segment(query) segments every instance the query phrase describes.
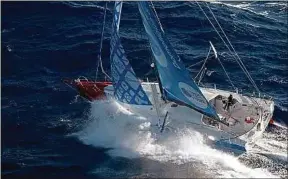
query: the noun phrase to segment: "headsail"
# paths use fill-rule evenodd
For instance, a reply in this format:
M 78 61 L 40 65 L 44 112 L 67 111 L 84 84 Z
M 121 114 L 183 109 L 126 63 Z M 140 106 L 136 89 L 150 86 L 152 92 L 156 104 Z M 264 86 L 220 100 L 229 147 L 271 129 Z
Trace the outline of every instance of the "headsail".
M 115 3 L 113 20 L 112 27 L 112 31 L 110 43 L 110 54 L 111 72 L 115 98 L 120 101 L 125 103 L 139 105 L 152 105 L 148 98 L 135 74 L 133 69 L 126 57 L 125 52 L 121 44 L 119 35 L 118 30 L 119 32 L 119 28 L 122 6 L 122 1 L 116 1 Z
M 143 1 L 138 2 L 138 6 L 146 32 L 148 36 L 153 54 L 155 58 L 156 64 L 159 74 L 163 89 L 166 94 L 166 99 L 185 105 L 194 109 L 201 113 L 216 119 L 220 119 L 217 114 L 207 101 L 202 93 L 198 87 L 195 83 L 191 78 L 188 71 L 183 64 L 166 37 L 160 23 L 155 11 L 153 10 L 153 6 L 151 2 Z

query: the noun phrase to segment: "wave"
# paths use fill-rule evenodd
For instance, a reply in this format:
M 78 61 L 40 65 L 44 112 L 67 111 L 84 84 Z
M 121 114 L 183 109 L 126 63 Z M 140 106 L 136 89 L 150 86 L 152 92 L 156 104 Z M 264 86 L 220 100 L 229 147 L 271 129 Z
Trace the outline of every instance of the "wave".
M 196 162 L 208 169 L 210 177 L 238 177 L 236 178 L 248 177 L 252 178 L 257 177 L 265 178 L 278 177 L 267 170 L 269 169 L 258 168 L 254 169 L 247 166 L 242 163 L 235 157 L 231 155 L 212 148 L 205 144 L 204 138 L 201 134 L 194 131 L 190 127 L 180 128 L 176 128 L 175 132 L 165 134 L 165 138 L 156 134 L 154 126 L 156 119 L 148 119 L 125 110 L 114 101 L 98 101 L 91 104 L 90 115 L 90 121 L 85 125 L 81 131 L 70 135 L 76 137 L 82 142 L 87 145 L 91 145 L 97 147 L 110 148 L 108 153 L 113 157 L 125 157 L 130 159 L 143 157 L 146 158 L 163 163 L 172 163 L 176 165 L 182 165 Z
M 288 130 L 276 127 L 271 127 L 270 129 L 263 133 L 263 136 L 256 141 L 253 145 L 249 146 L 248 146 L 250 151 L 249 152 L 246 156 L 241 159 L 243 161 L 251 166 L 257 167 L 257 166 L 261 165 L 262 167 L 267 169 L 275 174 L 284 178 L 287 177 L 288 173 L 286 167 L 287 169 L 288 164 L 287 163 L 287 134 Z
M 99 7 L 98 2 L 80 2 L 82 3 L 78 2 L 66 1 L 65 2 L 61 2 L 64 4 L 70 6 L 68 7 L 77 8 L 93 8 L 105 10 L 105 7 L 100 6 Z M 112 10 L 107 7 L 107 10 L 111 12 Z
M 271 20 L 279 22 L 279 20 L 274 18 L 270 16 L 270 11 L 261 9 L 260 11 L 255 10 L 252 5 L 253 4 L 254 4 L 253 2 L 249 3 L 248 2 L 244 2 L 237 4 L 239 3 L 235 4 L 227 3 L 228 2 L 212 1 L 214 2 L 210 2 L 216 4 L 221 4 L 226 6 L 229 7 L 238 8 L 236 9 L 244 10 L 248 12 L 252 13 L 256 15 L 264 17 Z
M 15 28 L 12 28 L 8 29 L 4 29 L 0 32 L 2 33 L 6 33 L 11 32 L 15 30 Z
M 275 103 L 276 106 L 283 112 L 287 112 L 288 110 L 288 108 L 283 106 L 284 105 L 278 104 L 280 103 Z
M 276 75 L 274 75 L 270 76 L 267 80 L 267 81 L 272 82 L 274 82 L 280 84 L 288 84 L 288 80 L 287 79 Z

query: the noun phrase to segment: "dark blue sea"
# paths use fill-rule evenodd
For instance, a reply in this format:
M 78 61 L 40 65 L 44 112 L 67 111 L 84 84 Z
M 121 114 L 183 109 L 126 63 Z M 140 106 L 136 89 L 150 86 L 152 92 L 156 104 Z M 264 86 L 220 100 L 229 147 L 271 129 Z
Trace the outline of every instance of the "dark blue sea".
M 111 108 L 110 104 L 102 101 L 89 103 L 78 96 L 76 92 L 60 81 L 64 78 L 74 79 L 83 76 L 95 80 L 96 66 L 98 57 L 105 2 L 1 2 L 1 178 L 105 178 L 109 177 L 138 178 L 164 177 L 169 178 L 190 177 L 233 177 L 240 178 L 287 177 L 287 131 L 273 126 L 268 127 L 262 138 L 257 141 L 252 147 L 254 151 L 267 152 L 284 156 L 280 158 L 256 154 L 245 154 L 239 157 L 211 148 L 202 143 L 202 135 L 190 135 L 179 129 L 179 134 L 160 144 L 155 141 L 149 132 L 140 133 L 132 116 L 126 116 Z M 288 61 L 287 2 L 214 2 L 208 3 L 253 78 L 261 91 L 275 100 L 274 119 L 288 124 Z M 209 40 L 213 43 L 234 84 L 241 90 L 253 92 L 252 87 L 236 62 L 232 57 L 195 2 L 154 2 L 155 7 L 166 35 L 185 65 L 189 66 L 205 58 L 209 48 Z M 121 39 L 129 60 L 139 78 L 155 78 L 150 67 L 152 56 L 136 2 L 125 2 L 123 6 L 120 29 Z M 218 83 L 219 88 L 230 89 L 229 84 L 219 63 L 215 60 L 208 60 L 207 69 L 214 72 L 210 76 L 206 75 L 202 81 L 206 84 Z M 104 69 L 109 73 L 109 44 L 114 2 L 109 1 L 102 53 Z M 190 76 L 196 75 L 202 65 L 194 65 Z M 206 4 L 201 2 L 203 9 L 209 14 Z

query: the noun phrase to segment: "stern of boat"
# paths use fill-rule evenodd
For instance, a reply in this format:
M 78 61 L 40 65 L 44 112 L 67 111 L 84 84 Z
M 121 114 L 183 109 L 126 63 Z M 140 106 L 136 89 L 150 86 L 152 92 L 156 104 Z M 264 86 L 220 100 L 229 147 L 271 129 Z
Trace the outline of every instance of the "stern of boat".
M 256 125 L 247 133 L 239 137 L 239 138 L 244 139 L 249 143 L 252 143 L 256 140 L 262 137 L 262 135 L 265 131 L 269 124 L 269 123 L 273 116 L 274 108 L 274 101 L 266 99 L 257 98 L 257 99 L 259 103 L 262 107 L 261 117 L 258 121 Z

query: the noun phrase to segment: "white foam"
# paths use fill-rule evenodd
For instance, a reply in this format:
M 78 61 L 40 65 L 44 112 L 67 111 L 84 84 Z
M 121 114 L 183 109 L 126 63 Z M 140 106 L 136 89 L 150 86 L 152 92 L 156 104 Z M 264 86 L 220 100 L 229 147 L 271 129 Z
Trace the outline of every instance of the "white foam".
M 259 168 L 253 169 L 241 163 L 236 157 L 212 148 L 206 145 L 202 135 L 195 132 L 190 128 L 180 129 L 174 126 L 176 128 L 174 132 L 168 132 L 163 136 L 156 135 L 156 119 L 148 119 L 132 113 L 130 114 L 125 113 L 114 101 L 97 101 L 91 105 L 91 120 L 85 126 L 83 130 L 72 135 L 76 136 L 85 144 L 97 147 L 112 148 L 108 153 L 112 156 L 118 156 L 130 158 L 140 157 L 144 157 L 162 162 L 167 162 L 177 164 L 175 165 L 195 162 L 199 162 L 206 166 L 209 170 L 214 177 L 235 177 L 266 178 L 277 177 L 270 173 L 265 169 Z
M 88 7 L 93 8 L 102 9 L 104 10 L 105 8 L 96 4 L 95 2 L 77 2 L 65 1 L 67 2 L 63 2 L 63 3 L 75 8 L 86 8 Z M 108 8 L 106 9 L 110 11 L 110 9 Z
M 221 1 L 223 2 L 217 1 L 212 1 L 211 3 L 217 4 L 221 4 L 226 5 L 226 6 L 235 8 L 248 11 L 256 15 L 262 16 L 269 19 L 276 21 L 278 21 L 278 20 L 273 18 L 269 16 L 269 12 L 267 11 L 257 11 L 252 7 L 254 6 L 251 6 L 253 2 L 249 3 L 251 2 L 243 2 L 236 4 L 231 4 L 227 2 Z
M 12 51 L 12 47 L 9 45 L 7 45 L 7 49 L 10 53 Z

